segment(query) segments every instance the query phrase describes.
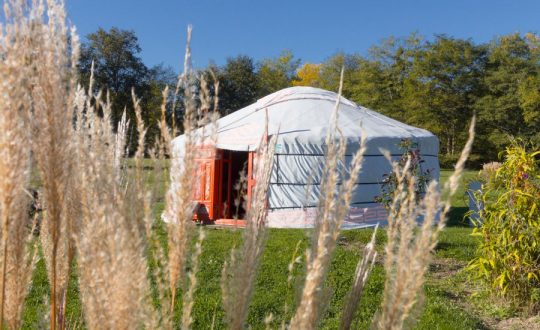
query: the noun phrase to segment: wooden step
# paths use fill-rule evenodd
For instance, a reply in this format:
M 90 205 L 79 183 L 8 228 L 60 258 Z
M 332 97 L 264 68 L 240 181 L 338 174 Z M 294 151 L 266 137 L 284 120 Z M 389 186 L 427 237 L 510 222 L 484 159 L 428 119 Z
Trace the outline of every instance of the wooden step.
M 246 224 L 246 221 L 242 219 L 218 219 L 208 224 L 210 224 L 218 226 L 230 227 L 239 228 L 245 228 Z

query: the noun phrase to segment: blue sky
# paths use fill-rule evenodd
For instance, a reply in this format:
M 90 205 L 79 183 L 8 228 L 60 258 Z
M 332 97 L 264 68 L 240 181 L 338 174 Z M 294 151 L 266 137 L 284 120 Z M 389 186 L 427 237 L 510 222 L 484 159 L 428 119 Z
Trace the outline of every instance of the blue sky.
M 243 54 L 259 59 L 277 56 L 283 49 L 289 49 L 304 62 L 320 62 L 337 51 L 366 54 L 369 47 L 390 36 L 405 36 L 415 31 L 429 38 L 437 32 L 460 38 L 470 38 L 477 42 L 490 41 L 494 36 L 516 32 L 540 32 L 540 1 L 461 0 L 377 1 L 349 0 L 313 1 L 211 0 L 145 0 L 66 0 L 68 17 L 77 27 L 79 34 L 83 36 L 94 31 L 99 27 L 108 28 L 114 26 L 135 31 L 143 51 L 141 55 L 147 65 L 163 63 L 177 69 L 181 67 L 186 35 L 186 26 L 191 23 L 194 29 L 192 46 L 193 64 L 197 67 L 205 67 L 211 60 L 220 65 L 225 63 L 227 57 Z

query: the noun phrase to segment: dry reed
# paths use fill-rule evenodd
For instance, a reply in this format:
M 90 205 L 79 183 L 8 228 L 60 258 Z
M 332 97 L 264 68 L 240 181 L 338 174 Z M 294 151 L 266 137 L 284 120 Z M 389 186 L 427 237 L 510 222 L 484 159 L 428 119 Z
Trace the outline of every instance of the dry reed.
M 190 65 L 191 61 L 190 54 L 191 28 L 189 26 L 184 65 L 184 74 L 179 78 L 175 95 L 175 100 L 181 86 L 185 92 L 184 101 L 185 109 L 183 121 L 185 142 L 183 155 L 174 155 L 174 149 L 170 169 L 171 183 L 166 195 L 165 216 L 167 220 L 168 242 L 168 261 L 167 266 L 168 278 L 171 294 L 170 310 L 171 316 L 174 310 L 179 282 L 182 275 L 186 257 L 188 250 L 189 234 L 193 226 L 192 218 L 194 209 L 192 199 L 192 192 L 196 178 L 196 164 L 195 160 L 196 144 L 196 138 L 194 132 L 196 128 L 197 114 L 194 94 L 189 81 L 193 79 Z
M 29 97 L 24 99 L 32 109 L 29 128 L 32 134 L 31 145 L 39 173 L 42 193 L 40 199 L 44 207 L 42 223 L 42 234 L 46 247 L 44 251 L 51 289 L 51 309 L 50 328 L 63 327 L 65 320 L 63 316 L 70 262 L 73 255 L 73 247 L 69 232 L 73 228 L 70 224 L 75 207 L 68 196 L 71 189 L 71 181 L 73 169 L 71 141 L 72 137 L 70 123 L 73 117 L 72 107 L 77 76 L 76 66 L 79 52 L 78 39 L 74 29 L 69 29 L 65 22 L 65 11 L 61 2 L 50 0 L 46 4 L 42 1 L 35 1 L 28 7 L 24 1 L 11 1 L 7 3 L 8 12 L 15 14 L 15 25 L 26 26 L 24 31 L 25 45 L 29 50 L 23 58 L 28 74 L 26 78 L 30 86 Z
M 389 213 L 387 234 L 388 240 L 385 250 L 385 258 L 384 265 L 386 272 L 385 287 L 381 309 L 374 322 L 374 326 L 379 329 L 402 329 L 407 322 L 414 323 L 410 317 L 424 283 L 425 276 L 431 259 L 431 255 L 437 243 L 438 237 L 446 222 L 446 216 L 450 208 L 450 200 L 457 190 L 459 180 L 463 171 L 465 162 L 470 152 L 474 138 L 475 119 L 473 118 L 469 132 L 469 138 L 456 165 L 454 172 L 443 188 L 443 193 L 446 198 L 442 201 L 437 182 L 433 181 L 428 186 L 424 197 L 418 205 L 415 198 L 415 176 L 410 172 L 411 158 L 407 161 L 403 168 L 394 163 L 393 168 L 398 182 Z M 422 219 L 422 225 L 417 224 L 418 219 Z
M 375 249 L 376 235 L 378 227 L 377 225 L 372 235 L 371 241 L 364 247 L 362 259 L 358 262 L 353 281 L 353 285 L 349 293 L 345 304 L 340 323 L 340 329 L 344 330 L 346 329 L 350 329 L 356 312 L 360 303 L 363 291 L 370 273 L 376 260 L 377 254 Z
M 144 318 L 145 300 L 148 289 L 143 239 L 135 221 L 128 216 L 132 208 L 128 205 L 119 179 L 120 153 L 124 139 L 115 135 L 109 121 L 110 103 L 92 95 L 92 82 L 88 93 L 77 87 L 78 38 L 74 29 L 69 29 L 65 22 L 65 12 L 62 2 L 51 0 L 46 2 L 36 0 L 28 7 L 21 1 L 12 1 L 7 6 L 15 14 L 15 24 L 25 27 L 24 45 L 29 51 L 20 67 L 28 69 L 29 98 L 20 97 L 31 110 L 28 131 L 32 133 L 31 146 L 35 158 L 43 193 L 41 198 L 44 211 L 40 235 L 51 289 L 50 324 L 51 329 L 66 327 L 67 285 L 77 243 L 79 280 L 87 328 L 123 328 L 139 326 Z M 95 112 L 100 105 L 105 116 L 100 117 Z
M 182 329 L 190 329 L 193 321 L 191 314 L 192 312 L 194 301 L 194 294 L 196 289 L 197 283 L 197 274 L 199 266 L 199 259 L 202 253 L 202 245 L 205 238 L 205 233 L 201 228 L 199 231 L 199 237 L 197 242 L 195 246 L 195 251 L 191 257 L 191 270 L 188 274 L 189 284 L 188 288 L 185 293 L 183 301 L 182 320 Z
M 167 224 L 168 250 L 164 252 L 156 241 L 154 245 L 155 255 L 159 268 L 154 276 L 158 281 L 158 293 L 162 304 L 161 313 L 161 320 L 163 327 L 172 328 L 174 323 L 174 316 L 178 293 L 181 286 L 187 257 L 189 253 L 189 243 L 194 229 L 193 216 L 195 205 L 193 201 L 193 191 L 196 182 L 200 177 L 196 160 L 197 156 L 200 151 L 199 147 L 204 145 L 207 152 L 214 153 L 217 128 L 217 95 L 211 96 L 207 82 L 204 77 L 197 78 L 191 68 L 191 26 L 189 26 L 184 63 L 184 72 L 179 77 L 173 99 L 173 123 L 171 132 L 165 120 L 166 104 L 168 97 L 168 88 L 163 92 L 162 115 L 160 124 L 161 136 L 161 144 L 157 149 L 161 151 L 158 157 L 171 155 L 170 176 L 170 183 L 166 193 L 166 202 L 164 214 Z M 182 301 L 181 326 L 185 329 L 190 328 L 192 321 L 191 315 L 195 290 L 197 285 L 196 270 L 189 274 L 189 285 L 186 289 Z M 172 139 L 176 133 L 174 117 L 175 106 L 179 91 L 183 91 L 184 110 L 183 119 L 184 144 L 180 146 L 173 146 Z M 198 265 L 198 259 L 201 252 L 203 235 L 199 238 L 192 260 L 192 265 Z M 200 85 L 200 89 L 195 89 L 195 83 L 198 78 Z M 214 81 L 214 91 L 219 91 L 218 83 Z M 183 151 L 175 149 L 183 147 Z
M 345 139 L 341 135 L 337 125 L 343 80 L 343 69 L 342 69 L 338 96 L 334 110 L 330 129 L 326 139 L 327 150 L 325 154 L 326 163 L 322 176 L 321 188 L 312 245 L 307 252 L 306 278 L 297 310 L 291 321 L 290 329 L 315 329 L 323 306 L 323 286 L 329 267 L 331 258 L 335 249 L 341 225 L 349 211 L 349 207 L 356 180 L 362 168 L 363 156 L 365 149 L 365 137 L 361 138 L 360 147 L 353 157 L 348 172 L 348 177 L 344 176 L 340 163 L 344 160 L 346 149 Z M 342 185 L 338 184 L 341 178 L 343 180 Z
M 244 328 L 254 284 L 255 277 L 266 242 L 267 234 L 266 218 L 267 214 L 267 196 L 273 163 L 276 137 L 275 135 L 268 141 L 268 136 L 264 136 L 258 148 L 255 156 L 253 174 L 257 181 L 246 213 L 246 227 L 243 233 L 243 241 L 241 247 L 232 250 L 230 260 L 224 264 L 222 272 L 221 288 L 223 299 L 223 304 L 230 329 L 240 329 Z M 269 132 L 266 127 L 265 132 Z
M 145 195 L 141 190 L 141 175 L 135 172 L 124 186 L 118 161 L 114 161 L 118 150 L 125 150 L 125 140 L 115 135 L 110 119 L 111 109 L 109 101 L 102 102 L 100 94 L 94 97 L 90 89 L 86 95 L 79 89 L 77 105 L 76 157 L 78 166 L 77 171 L 77 183 L 81 190 L 81 217 L 76 238 L 78 257 L 77 261 L 80 287 L 86 325 L 89 329 L 137 328 L 152 321 L 148 298 L 150 291 L 147 275 L 147 263 L 145 254 L 144 225 L 144 213 L 148 213 L 144 202 Z M 136 114 L 139 137 L 144 136 L 145 129 L 141 119 L 138 100 L 134 97 L 134 106 Z M 139 139 L 136 163 L 140 163 L 145 140 Z M 125 132 L 125 121 L 121 121 L 117 132 Z M 100 106 L 103 116 L 98 116 L 98 109 L 92 105 Z
M 32 54 L 29 46 L 32 28 L 31 22 L 24 18 L 24 9 L 14 2 L 8 2 L 5 6 L 6 24 L 0 28 L 0 75 L 3 80 L 0 84 L 0 246 L 0 267 L 1 271 L 0 292 L 0 328 L 18 329 L 21 325 L 21 316 L 25 298 L 27 294 L 34 263 L 33 253 L 35 248 L 30 245 L 32 228 L 29 213 L 29 198 L 28 193 L 31 162 L 30 150 L 29 117 L 31 108 L 29 99 L 31 67 L 27 65 Z

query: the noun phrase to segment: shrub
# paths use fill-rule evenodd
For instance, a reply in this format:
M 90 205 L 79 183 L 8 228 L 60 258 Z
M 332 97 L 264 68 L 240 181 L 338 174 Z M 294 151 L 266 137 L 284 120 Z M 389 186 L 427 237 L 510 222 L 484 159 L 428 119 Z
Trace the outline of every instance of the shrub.
M 476 222 L 473 235 L 481 237 L 481 242 L 478 248 L 476 258 L 471 261 L 468 268 L 474 276 L 489 284 L 492 293 L 505 297 L 516 303 L 530 303 L 527 307 L 534 309 L 540 308 L 540 300 L 536 298 L 540 290 L 540 172 L 538 156 L 540 151 L 528 152 L 525 146 L 516 143 L 506 149 L 504 162 L 496 171 L 494 178 L 485 182 L 481 197 L 484 207 L 480 212 L 480 221 Z
M 422 167 L 424 160 L 422 159 L 420 149 L 418 148 L 418 144 L 410 139 L 402 139 L 399 146 L 403 153 L 401 157 L 396 164 L 399 167 L 398 172 L 394 171 L 388 174 L 384 174 L 381 184 L 381 195 L 374 198 L 374 201 L 383 205 L 387 210 L 391 208 L 392 203 L 394 199 L 394 195 L 399 185 L 399 171 L 403 171 L 406 165 L 410 167 L 408 170 L 415 179 L 414 186 L 414 194 L 415 202 L 418 203 L 423 195 L 425 194 L 427 185 L 431 180 L 431 173 L 429 169 L 424 170 Z M 407 185 L 408 181 L 403 183 Z

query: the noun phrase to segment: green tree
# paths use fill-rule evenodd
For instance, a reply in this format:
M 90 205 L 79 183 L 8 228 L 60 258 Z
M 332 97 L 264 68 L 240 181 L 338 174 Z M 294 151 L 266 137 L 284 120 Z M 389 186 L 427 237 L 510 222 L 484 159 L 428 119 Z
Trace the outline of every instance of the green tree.
M 456 39 L 442 35 L 438 35 L 433 42 L 428 42 L 416 55 L 411 72 L 410 79 L 416 81 L 412 84 L 415 88 L 409 91 L 418 107 L 409 109 L 415 113 L 416 117 L 420 116 L 421 120 L 416 120 L 439 136 L 441 143 L 441 151 L 449 155 L 454 155 L 461 150 L 467 138 L 467 130 L 468 124 L 473 114 L 474 103 L 481 94 L 481 78 L 484 71 L 486 53 L 484 47 L 474 45 L 472 41 Z
M 144 98 L 142 100 L 144 106 L 143 111 L 143 118 L 147 127 L 146 140 L 147 146 L 152 147 L 160 134 L 159 121 L 161 118 L 161 106 L 163 102 L 163 91 L 168 85 L 170 92 L 169 97 L 166 103 L 166 118 L 169 124 L 172 125 L 172 116 L 175 115 L 174 121 L 177 126 L 181 126 L 183 109 L 184 109 L 182 102 L 177 102 L 174 115 L 172 105 L 173 99 L 172 95 L 178 78 L 174 70 L 170 67 L 162 64 L 158 64 L 148 70 L 148 79 L 146 87 L 143 93 Z
M 87 84 L 89 79 L 92 62 L 94 63 L 94 76 L 95 82 L 98 88 L 108 90 L 111 94 L 111 98 L 113 105 L 113 112 L 112 117 L 114 123 L 118 122 L 125 107 L 130 108 L 131 98 L 131 89 L 134 88 L 137 95 L 142 95 L 147 87 L 149 70 L 144 64 L 139 56 L 141 49 L 138 43 L 138 39 L 133 31 L 121 30 L 113 26 L 108 32 L 100 27 L 97 31 L 86 36 L 87 41 L 83 43 L 81 48 L 80 69 L 82 82 Z
M 408 38 L 397 38 L 391 37 L 384 40 L 380 45 L 371 47 L 367 58 L 360 59 L 358 67 L 352 74 L 352 80 L 355 82 L 351 89 L 351 99 L 365 106 L 372 108 L 398 120 L 417 125 L 421 124 L 422 120 L 413 110 L 419 107 L 416 91 L 416 80 L 410 78 L 414 62 L 423 46 L 422 38 L 415 34 L 411 34 Z
M 82 85 L 88 86 L 92 63 L 94 63 L 94 78 L 97 89 L 109 91 L 112 104 L 111 120 L 115 128 L 125 110 L 131 123 L 128 132 L 128 141 L 130 152 L 133 152 L 136 142 L 135 117 L 131 94 L 132 88 L 141 101 L 143 119 L 148 128 L 147 139 L 148 145 L 152 144 L 158 131 L 155 123 L 159 117 L 161 100 L 161 90 L 168 84 L 174 84 L 175 75 L 172 69 L 159 65 L 150 69 L 145 65 L 140 57 L 141 50 L 137 37 L 133 31 L 122 30 L 114 27 L 107 31 L 101 28 L 86 36 L 86 40 L 82 45 L 79 67 Z
M 339 88 L 341 70 L 344 69 L 343 96 L 351 99 L 353 87 L 357 82 L 354 74 L 359 68 L 361 57 L 357 55 L 351 55 L 343 53 L 337 53 L 323 62 L 321 68 L 320 68 L 318 84 L 320 88 L 332 91 L 337 92 Z
M 494 157 L 498 150 L 503 149 L 510 141 L 509 136 L 528 138 L 538 138 L 538 128 L 540 116 L 539 81 L 540 45 L 538 36 L 531 34 L 523 36 L 517 33 L 497 38 L 490 43 L 486 70 L 483 81 L 486 91 L 484 96 L 477 101 L 476 108 L 479 114 L 479 126 L 484 128 L 484 133 L 488 142 L 489 151 Z
M 525 135 L 537 145 L 540 145 L 540 130 L 537 128 L 540 127 L 540 46 L 540 36 L 530 33 L 525 36 L 533 57 L 530 59 L 536 64 L 534 69 L 527 77 L 527 78 L 520 82 L 518 89 L 518 94 L 521 108 L 523 109 L 523 119 L 527 127 Z
M 215 69 L 217 72 L 217 77 L 220 83 L 219 98 L 219 106 L 221 114 L 228 114 L 249 105 L 257 100 L 257 78 L 253 59 L 243 54 L 233 58 L 228 58 L 225 66 L 219 69 Z
M 353 73 L 355 83 L 352 87 L 351 98 L 355 101 L 404 122 L 431 130 L 441 139 L 441 152 L 452 155 L 461 148 L 466 138 L 466 126 L 472 115 L 475 102 L 482 94 L 481 81 L 485 66 L 486 51 L 485 47 L 476 45 L 469 40 L 461 40 L 438 34 L 431 43 L 414 33 L 406 38 L 390 38 L 383 41 L 381 45 L 372 47 L 367 58 L 360 60 L 358 69 Z
M 389 38 L 370 49 L 368 56 L 364 57 L 342 53 L 335 54 L 322 63 L 312 84 L 328 90 L 337 91 L 341 69 L 345 69 L 343 95 L 356 102 L 403 122 L 428 129 L 435 133 L 441 139 L 441 152 L 451 160 L 462 147 L 466 137 L 466 126 L 475 111 L 478 115 L 477 137 L 473 152 L 476 153 L 476 160 L 485 161 L 497 159 L 497 155 L 510 141 L 509 136 L 533 140 L 540 145 L 540 38 L 533 34 L 522 35 L 514 34 L 497 38 L 489 44 L 476 44 L 469 40 L 458 39 L 443 35 L 436 35 L 431 42 L 414 33 L 405 38 Z M 304 74 L 302 67 L 297 76 Z
M 259 64 L 257 74 L 258 85 L 257 96 L 262 97 L 277 91 L 291 86 L 293 80 L 296 76 L 296 72 L 300 64 L 300 59 L 294 59 L 294 56 L 291 51 L 285 50 L 276 59 L 265 59 Z

